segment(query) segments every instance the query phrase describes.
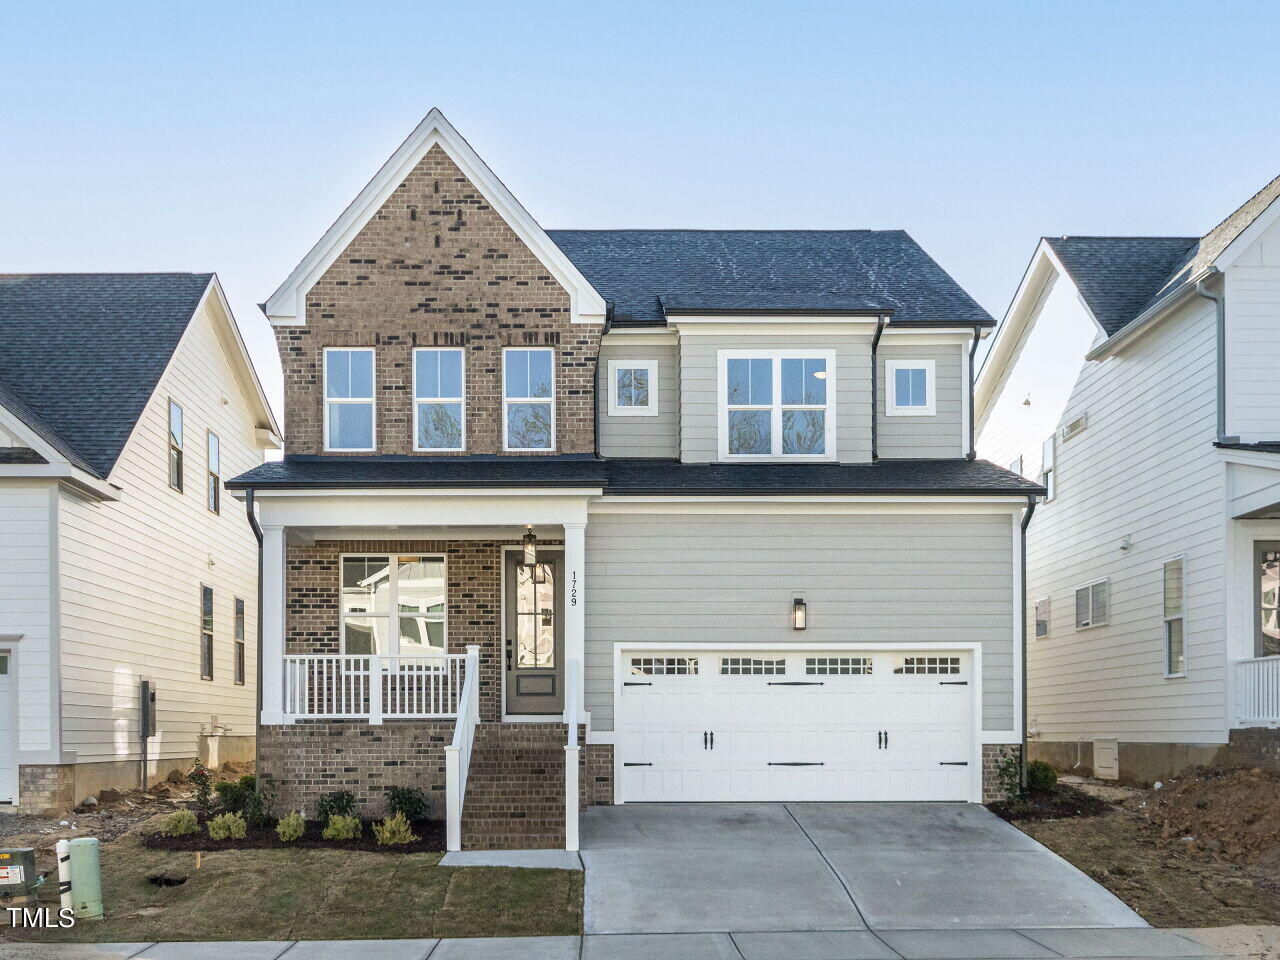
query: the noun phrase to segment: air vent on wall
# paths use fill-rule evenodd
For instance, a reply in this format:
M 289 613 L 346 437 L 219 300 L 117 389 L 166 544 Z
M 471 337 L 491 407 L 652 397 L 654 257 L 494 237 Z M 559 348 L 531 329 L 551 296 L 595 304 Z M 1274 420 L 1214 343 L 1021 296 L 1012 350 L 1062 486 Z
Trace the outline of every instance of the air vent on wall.
M 1061 432 L 1061 437 L 1064 441 L 1072 438 L 1085 430 L 1088 422 L 1086 413 L 1077 417 L 1062 427 Z

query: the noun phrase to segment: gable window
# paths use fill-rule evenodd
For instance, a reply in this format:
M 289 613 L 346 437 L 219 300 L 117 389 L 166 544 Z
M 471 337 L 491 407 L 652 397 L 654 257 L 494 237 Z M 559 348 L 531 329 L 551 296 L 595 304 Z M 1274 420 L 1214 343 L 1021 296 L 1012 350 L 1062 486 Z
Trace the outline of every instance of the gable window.
M 656 361 L 618 360 L 609 362 L 609 400 L 608 413 L 612 416 L 657 416 Z
M 462 451 L 465 447 L 465 419 L 464 356 L 462 349 L 444 349 L 422 348 L 414 351 L 415 450 L 423 451 Z
M 1049 633 L 1050 600 L 1047 596 L 1035 601 L 1034 610 L 1034 635 L 1036 639 L 1043 639 L 1048 637 Z
M 183 487 L 183 409 L 175 402 L 170 399 L 168 409 L 169 444 L 168 461 L 168 473 L 169 485 L 174 489 L 182 493 Z
M 374 353 L 373 348 L 325 348 L 324 356 L 325 403 L 324 408 L 325 449 L 331 451 L 372 452 L 375 448 Z
M 215 513 L 220 513 L 220 440 L 217 434 L 209 431 L 207 435 L 207 505 L 209 510 Z
M 1255 626 L 1255 657 L 1280 656 L 1280 542 L 1255 542 L 1255 597 L 1256 603 Z
M 1184 560 L 1180 557 L 1164 562 L 1162 570 L 1162 578 L 1165 666 L 1165 677 L 1185 676 L 1184 612 L 1185 608 L 1185 587 Z
M 935 385 L 935 365 L 933 360 L 905 361 L 885 361 L 885 376 L 887 387 L 887 401 L 886 414 L 890 416 L 931 416 L 936 414 Z
M 1053 435 L 1044 441 L 1042 448 L 1042 462 L 1040 478 L 1040 482 L 1047 490 L 1045 497 L 1046 502 L 1052 500 L 1056 493 L 1055 455 L 1056 449 L 1056 439 Z
M 833 351 L 721 351 L 720 356 L 720 452 L 722 457 L 790 457 L 814 459 L 834 459 L 834 412 L 828 401 L 836 391 L 830 374 L 834 367 Z
M 200 658 L 201 679 L 213 680 L 214 626 L 214 600 L 212 587 L 201 585 L 201 597 Z
M 554 449 L 554 352 L 550 349 L 509 348 L 504 351 L 504 448 L 508 451 L 534 451 Z
M 1075 620 L 1077 629 L 1093 627 L 1106 624 L 1109 619 L 1109 580 L 1103 579 L 1078 588 L 1075 593 Z
M 234 655 L 233 659 L 234 673 L 234 683 L 238 685 L 245 685 L 245 601 L 240 598 L 234 598 Z
M 445 653 L 446 617 L 445 563 L 443 557 L 361 555 L 341 557 L 342 650 L 345 655 L 438 655 Z

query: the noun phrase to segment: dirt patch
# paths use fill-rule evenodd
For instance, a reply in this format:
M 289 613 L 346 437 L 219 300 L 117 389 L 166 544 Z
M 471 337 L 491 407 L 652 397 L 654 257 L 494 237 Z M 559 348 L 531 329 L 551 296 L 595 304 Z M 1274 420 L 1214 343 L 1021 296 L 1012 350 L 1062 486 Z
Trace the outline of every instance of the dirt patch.
M 1150 792 L 1142 809 L 1165 843 L 1180 843 L 1188 849 L 1214 858 L 1269 867 L 1280 878 L 1280 777 L 1259 769 L 1226 771 L 1198 770 L 1194 775 L 1169 782 L 1161 790 Z
M 988 805 L 991 811 L 1007 821 L 1061 819 L 1099 816 L 1111 812 L 1114 808 L 1112 803 L 1071 786 L 1060 783 L 1051 790 L 1033 794 L 1021 804 L 1013 805 L 1003 802 Z
M 379 845 L 374 837 L 370 822 L 364 822 L 361 839 L 341 841 L 326 840 L 322 838 L 323 824 L 318 821 L 307 821 L 303 837 L 288 843 L 282 842 L 273 827 L 249 827 L 243 840 L 212 840 L 202 826 L 201 832 L 175 837 L 154 833 L 143 836 L 142 843 L 147 849 L 177 851 L 217 851 L 255 849 L 310 849 L 341 850 L 399 854 L 444 852 L 446 842 L 445 822 L 437 820 L 422 820 L 411 822 L 412 832 L 419 837 L 418 842 L 405 844 Z

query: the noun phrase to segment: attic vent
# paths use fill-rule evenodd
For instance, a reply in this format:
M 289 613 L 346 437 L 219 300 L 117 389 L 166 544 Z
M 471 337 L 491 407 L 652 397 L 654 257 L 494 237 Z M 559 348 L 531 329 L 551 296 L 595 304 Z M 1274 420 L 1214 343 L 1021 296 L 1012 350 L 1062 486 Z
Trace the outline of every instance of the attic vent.
M 1062 427 L 1061 432 L 1061 437 L 1064 441 L 1072 438 L 1085 430 L 1088 423 L 1087 412 L 1077 417 Z

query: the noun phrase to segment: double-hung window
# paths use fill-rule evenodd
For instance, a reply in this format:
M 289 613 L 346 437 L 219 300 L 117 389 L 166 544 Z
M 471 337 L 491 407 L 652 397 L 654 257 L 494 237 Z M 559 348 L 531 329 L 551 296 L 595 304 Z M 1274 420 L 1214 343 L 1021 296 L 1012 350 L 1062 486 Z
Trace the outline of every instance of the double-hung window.
M 234 683 L 238 685 L 245 685 L 245 642 L 246 638 L 245 601 L 241 598 L 234 598 Z
M 169 399 L 168 410 L 168 432 L 169 436 L 168 455 L 168 472 L 169 486 L 181 493 L 183 489 L 183 409 L 175 402 Z
M 720 453 L 722 458 L 766 458 L 789 457 L 813 459 L 833 459 L 835 455 L 834 410 L 830 402 L 836 391 L 831 375 L 834 368 L 834 353 L 830 351 L 796 352 L 720 351 Z
M 1052 435 L 1043 442 L 1040 481 L 1041 485 L 1045 487 L 1047 491 L 1045 498 L 1046 502 L 1052 500 L 1056 493 L 1056 474 L 1055 470 L 1056 448 L 1056 437 Z
M 220 493 L 221 487 L 220 464 L 220 439 L 216 433 L 209 431 L 207 435 L 207 505 L 209 510 L 215 513 L 220 513 Z
M 1280 542 L 1254 542 L 1255 574 L 1255 657 L 1280 656 Z
M 656 362 L 644 360 L 610 360 L 609 365 L 609 397 L 608 412 L 610 416 L 656 416 L 658 412 L 657 405 Z
M 1077 629 L 1099 626 L 1107 623 L 1109 619 L 1109 580 L 1104 579 L 1079 587 L 1075 592 L 1075 621 Z
M 201 597 L 200 622 L 200 659 L 201 679 L 213 680 L 214 636 L 214 599 L 212 587 L 202 585 L 200 589 Z
M 421 451 L 447 451 L 460 452 L 465 449 L 465 412 L 464 353 L 462 349 L 419 348 L 414 350 L 414 373 L 415 449 Z
M 915 361 L 904 360 L 900 361 L 885 361 L 885 379 L 887 387 L 886 415 L 891 416 L 931 416 L 936 414 L 935 385 L 935 364 L 933 360 L 921 360 Z
M 371 452 L 375 449 L 374 352 L 373 348 L 327 348 L 324 352 L 324 380 L 325 392 L 324 415 L 325 449 L 331 451 Z
M 445 652 L 446 607 L 445 564 L 442 557 L 390 555 L 349 555 L 341 557 L 342 653 L 349 655 L 439 655 Z
M 1165 677 L 1185 676 L 1185 644 L 1184 640 L 1185 588 L 1184 559 L 1180 557 L 1164 562 L 1162 569 L 1162 576 L 1165 670 Z
M 503 416 L 504 426 L 504 449 L 508 451 L 544 451 L 554 449 L 555 442 L 554 353 L 552 349 L 507 348 L 503 354 L 504 370 Z

